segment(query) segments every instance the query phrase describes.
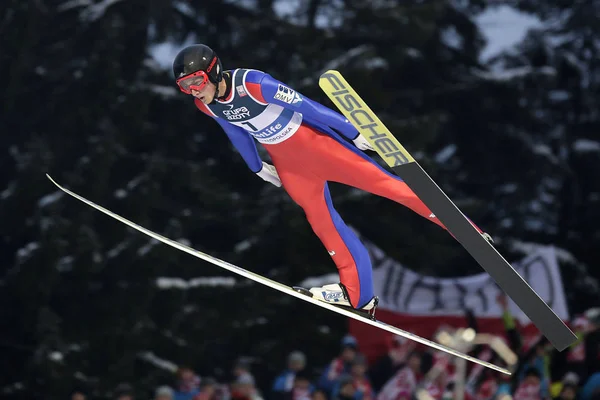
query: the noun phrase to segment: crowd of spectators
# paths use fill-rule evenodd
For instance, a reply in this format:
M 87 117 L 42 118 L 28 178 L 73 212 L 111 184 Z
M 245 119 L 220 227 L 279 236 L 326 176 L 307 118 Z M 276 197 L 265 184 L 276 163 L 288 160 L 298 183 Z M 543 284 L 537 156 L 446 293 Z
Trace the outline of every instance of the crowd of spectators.
M 241 360 L 234 365 L 231 382 L 218 382 L 210 377 L 201 377 L 188 367 L 179 369 L 175 380 L 157 388 L 153 400 L 512 400 L 600 400 L 600 310 L 594 310 L 575 319 L 571 325 L 579 337 L 578 343 L 563 352 L 558 352 L 542 337 L 525 341 L 506 306 L 504 317 L 505 334 L 503 339 L 519 360 L 511 367 L 489 347 L 479 345 L 471 349 L 469 354 L 501 366 L 509 367 L 514 371 L 510 376 L 469 362 L 464 371 L 456 366 L 457 358 L 400 337 L 394 337 L 386 353 L 369 363 L 355 338 L 350 335 L 343 336 L 338 350 L 327 365 L 312 369 L 304 353 L 296 350 L 289 353 L 287 363 L 265 388 L 256 384 L 251 364 Z M 117 389 L 115 400 L 137 400 L 131 387 L 125 386 Z M 89 400 L 83 392 L 73 393 L 72 400 Z M 451 327 L 440 327 L 450 332 Z

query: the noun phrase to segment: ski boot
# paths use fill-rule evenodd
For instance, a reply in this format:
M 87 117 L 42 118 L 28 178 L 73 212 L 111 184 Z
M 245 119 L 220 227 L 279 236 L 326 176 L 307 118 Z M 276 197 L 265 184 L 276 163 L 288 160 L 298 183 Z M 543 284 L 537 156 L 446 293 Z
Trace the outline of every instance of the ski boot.
M 301 287 L 293 287 L 294 290 L 309 296 L 323 302 L 328 303 L 353 312 L 370 319 L 375 320 L 375 310 L 378 304 L 379 300 L 377 296 L 374 296 L 367 304 L 360 308 L 354 308 L 350 303 L 346 288 L 340 283 L 336 283 L 334 284 L 330 284 L 320 287 L 315 287 L 308 289 Z
M 484 232 L 481 233 L 485 240 L 486 239 L 490 244 L 494 244 L 494 241 L 492 237 L 488 233 Z

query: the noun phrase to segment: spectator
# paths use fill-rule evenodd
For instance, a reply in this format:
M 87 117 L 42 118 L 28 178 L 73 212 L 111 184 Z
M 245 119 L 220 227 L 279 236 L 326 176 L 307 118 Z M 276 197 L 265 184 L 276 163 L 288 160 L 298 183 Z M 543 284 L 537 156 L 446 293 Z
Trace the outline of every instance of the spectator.
M 406 398 L 408 400 L 410 399 L 421 379 L 421 354 L 417 352 L 412 352 L 407 361 L 406 366 L 398 371 L 383 387 L 377 396 L 377 400 L 398 400 Z
M 383 356 L 379 358 L 371 368 L 369 368 L 369 375 L 373 389 L 378 392 L 383 386 L 400 368 L 404 366 L 409 355 L 416 347 L 416 343 L 413 341 L 401 336 L 394 335 L 391 340 L 387 353 Z
M 353 382 L 353 378 L 348 374 L 344 374 L 339 377 L 338 384 L 335 391 L 332 394 L 332 400 L 360 400 L 360 396 L 354 386 Z
M 250 362 L 245 359 L 241 358 L 236 361 L 233 367 L 233 372 L 234 380 L 242 380 L 245 382 L 250 382 L 254 385 L 255 381 L 254 377 L 250 371 Z
M 71 392 L 71 400 L 86 400 L 87 398 L 85 392 L 81 389 L 76 389 Z
M 354 359 L 352 363 L 351 371 L 351 375 L 353 382 L 354 387 L 360 395 L 361 400 L 375 400 L 375 393 L 373 389 L 369 378 L 367 374 L 368 368 L 366 357 L 362 354 L 357 354 Z
M 591 400 L 599 398 L 600 392 L 600 371 L 590 376 L 590 377 L 583 386 L 581 391 L 580 400 Z
M 575 399 L 577 395 L 577 385 L 572 383 L 567 383 L 563 385 L 559 395 L 556 399 L 559 400 L 575 400 Z
M 555 382 L 551 385 L 551 393 L 550 397 L 556 399 L 561 398 L 561 394 L 563 387 L 568 385 L 577 388 L 579 383 L 579 376 L 575 373 L 570 371 L 565 374 L 563 378 L 559 381 Z
M 161 386 L 156 389 L 155 393 L 154 400 L 174 400 L 174 392 L 172 388 L 168 386 Z
M 121 383 L 116 387 L 115 392 L 115 400 L 135 400 L 134 392 L 133 388 L 130 384 L 126 383 Z
M 351 365 L 357 352 L 357 341 L 352 335 L 347 335 L 342 339 L 341 348 L 341 353 L 338 357 L 334 358 L 323 372 L 317 385 L 329 394 L 331 394 L 336 381 L 344 374 L 349 374 Z
M 254 379 L 249 373 L 241 373 L 238 377 L 231 385 L 231 399 L 236 400 L 263 400 L 259 392 L 255 386 Z
M 295 375 L 293 384 L 292 389 L 286 399 L 293 400 L 311 400 L 313 393 L 315 389 L 311 381 L 309 376 L 305 370 L 299 370 Z
M 438 369 L 424 385 L 424 390 L 426 390 L 430 397 L 435 400 L 441 400 L 445 392 L 445 390 L 449 382 L 448 373 L 446 369 Z M 482 399 L 476 399 L 479 400 L 484 400 Z
M 531 349 L 528 350 L 526 358 L 522 362 L 521 372 L 517 375 L 520 383 L 521 382 L 528 377 L 526 375 L 530 369 L 534 369 L 537 371 L 537 375 L 540 381 L 540 396 L 543 398 L 550 398 L 550 381 L 548 364 L 550 360 L 546 359 L 549 355 L 546 346 L 548 342 L 543 337 L 532 343 Z M 530 381 L 532 381 L 533 375 L 529 372 Z
M 540 400 L 544 399 L 542 387 L 542 377 L 540 372 L 538 368 L 534 367 L 528 367 L 525 371 L 524 375 L 524 379 L 520 382 L 513 396 L 514 400 Z
M 328 400 L 328 396 L 327 396 L 326 392 L 321 389 L 317 388 L 316 388 L 312 391 L 311 396 L 311 400 Z
M 585 315 L 590 323 L 589 329 L 586 333 L 585 340 L 585 353 L 586 375 L 582 376 L 582 380 L 587 380 L 588 377 L 600 372 L 600 308 L 594 308 L 586 311 Z
M 291 392 L 291 391 L 294 386 L 294 381 L 296 374 L 304 369 L 306 365 L 306 356 L 301 352 L 295 351 L 290 353 L 287 360 L 287 368 L 275 378 L 272 388 L 273 396 L 274 399 L 280 398 L 285 395 Z
M 211 378 L 205 378 L 201 380 L 199 387 L 199 392 L 193 398 L 193 400 L 215 400 L 217 387 L 217 383 L 215 379 Z
M 571 346 L 563 353 L 557 354 L 558 361 L 561 365 L 556 367 L 562 367 L 565 369 L 559 369 L 559 373 L 563 373 L 566 371 L 572 371 L 576 373 L 580 376 L 586 376 L 586 364 L 585 360 L 586 350 L 586 334 L 594 329 L 590 321 L 584 315 L 580 315 L 573 320 L 572 327 L 578 338 L 577 343 Z
M 199 389 L 200 379 L 196 374 L 190 367 L 184 366 L 179 369 L 178 372 L 177 388 L 174 392 L 174 400 L 192 400 L 195 395 L 199 393 Z

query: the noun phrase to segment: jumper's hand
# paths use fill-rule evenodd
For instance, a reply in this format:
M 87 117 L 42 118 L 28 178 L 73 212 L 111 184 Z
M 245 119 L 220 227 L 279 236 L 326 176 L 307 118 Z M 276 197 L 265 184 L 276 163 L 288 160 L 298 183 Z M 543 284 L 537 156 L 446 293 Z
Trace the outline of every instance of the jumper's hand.
M 364 151 L 365 150 L 370 150 L 375 151 L 375 150 L 369 142 L 360 134 L 354 139 L 353 138 L 353 143 L 360 149 Z
M 263 167 L 259 172 L 255 173 L 264 180 L 271 183 L 277 187 L 281 187 L 281 181 L 276 170 L 274 166 L 273 166 L 262 161 Z

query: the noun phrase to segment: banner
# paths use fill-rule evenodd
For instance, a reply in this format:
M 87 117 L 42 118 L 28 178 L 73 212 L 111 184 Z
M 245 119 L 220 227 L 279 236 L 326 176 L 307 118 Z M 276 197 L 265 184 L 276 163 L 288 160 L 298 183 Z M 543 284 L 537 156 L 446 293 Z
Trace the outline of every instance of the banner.
M 417 315 L 464 315 L 465 308 L 470 308 L 477 317 L 501 317 L 502 311 L 496 300 L 497 296 L 502 293 L 494 281 L 485 271 L 479 274 L 461 278 L 439 278 L 421 275 L 414 272 L 388 257 L 378 248 L 371 243 L 366 243 L 374 264 L 373 278 L 375 292 L 380 298 L 379 309 L 387 309 L 392 311 Z M 513 267 L 554 311 L 561 319 L 569 319 L 561 277 L 555 253 L 553 247 L 544 247 L 521 260 L 511 263 Z M 509 308 L 513 316 L 525 325 L 529 320 L 526 316 L 513 302 L 509 300 Z
M 418 274 L 388 256 L 371 242 L 361 238 L 367 247 L 373 263 L 373 279 L 375 292 L 380 301 L 376 313 L 377 318 L 400 328 L 430 339 L 436 330 L 444 324 L 456 327 L 468 327 L 465 313 L 467 309 L 471 310 L 476 318 L 480 332 L 504 334 L 504 327 L 502 319 L 502 309 L 497 300 L 498 295 L 502 293 L 492 278 L 485 272 L 471 276 L 454 278 L 440 278 Z M 569 316 L 560 272 L 554 248 L 540 246 L 537 250 L 524 258 L 511 264 L 517 271 L 562 320 L 569 320 Z M 356 322 L 350 322 L 350 331 L 361 343 L 361 347 L 370 346 L 369 352 L 377 351 L 373 347 L 383 349 L 389 342 L 388 334 Z M 539 334 L 527 317 L 511 300 L 507 298 L 509 310 L 524 334 L 533 335 Z

